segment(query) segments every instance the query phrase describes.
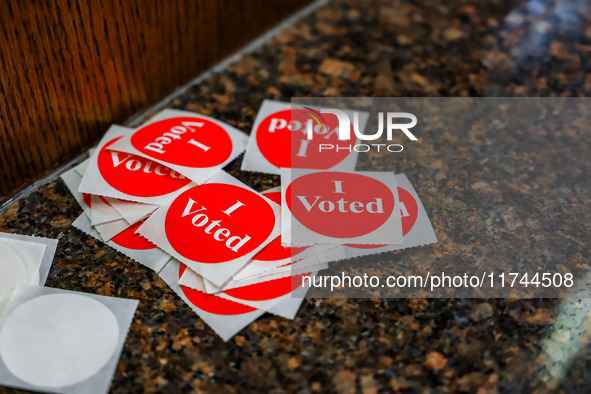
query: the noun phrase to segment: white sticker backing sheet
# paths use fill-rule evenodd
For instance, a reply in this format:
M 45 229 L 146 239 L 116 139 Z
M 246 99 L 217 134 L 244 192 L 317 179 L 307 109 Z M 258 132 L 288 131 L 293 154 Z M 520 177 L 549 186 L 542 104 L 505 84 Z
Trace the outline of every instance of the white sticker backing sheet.
M 315 244 L 400 244 L 402 240 L 402 229 L 400 213 L 398 207 L 398 195 L 394 173 L 390 172 L 352 172 L 291 170 L 283 169 L 281 173 L 282 195 L 282 246 L 309 246 Z
M 6 288 L 20 284 L 27 284 L 44 285 L 53 261 L 54 256 L 58 245 L 58 241 L 53 239 L 0 232 L 0 293 Z
M 95 148 L 92 148 L 87 151 L 89 158 L 83 161 L 77 165 L 73 168 L 80 176 L 81 177 L 83 176 L 90 162 L 90 156 L 91 158 L 95 151 Z
M 145 219 L 159 207 L 156 205 L 133 202 L 121 200 L 105 197 L 105 200 L 109 203 L 111 207 L 115 209 L 122 218 L 132 225 L 136 223 Z
M 22 284 L 40 285 L 44 285 L 51 267 L 58 244 L 57 240 L 47 238 L 0 232 L 0 318 L 3 312 L 15 286 Z
M 200 114 L 187 111 L 166 109 L 155 116 L 146 123 L 109 146 L 109 150 L 127 153 L 161 164 L 198 184 L 204 183 L 244 151 L 246 147 L 248 136 L 239 130 L 219 120 Z
M 265 272 L 264 274 L 238 280 L 233 279 L 227 282 L 221 287 L 214 284 L 188 268 L 179 280 L 180 284 L 203 291 L 208 294 L 213 294 L 232 289 L 258 284 L 269 281 L 306 273 L 311 272 L 315 272 L 328 268 L 328 264 L 319 262 L 311 257 L 309 263 L 300 266 L 292 267 L 282 267 L 281 269 Z M 293 264 L 301 264 L 299 262 Z
M 386 252 L 431 244 L 437 242 L 436 236 L 428 216 L 415 190 L 407 177 L 403 174 L 396 174 L 400 210 L 403 234 L 403 243 L 400 245 L 384 245 L 380 247 L 376 247 L 376 245 L 344 245 L 343 247 L 345 258 L 352 258 L 361 256 Z
M 130 225 L 125 219 L 121 218 L 121 219 L 105 223 L 100 224 L 93 227 L 98 231 L 98 232 L 104 241 L 108 241 L 110 240 L 130 227 Z
M 109 147 L 119 140 L 132 134 L 133 129 L 113 125 L 104 135 L 90 159 L 78 190 L 82 193 L 121 199 L 127 201 L 140 202 L 150 204 L 164 205 L 173 199 L 179 190 L 191 182 L 187 177 L 161 164 L 145 158 L 126 153 L 108 150 Z
M 254 259 L 250 261 L 237 273 L 233 277 L 232 281 L 238 281 L 261 277 L 272 274 L 285 271 L 289 272 L 292 268 L 301 267 L 311 267 L 324 265 L 324 263 L 319 260 L 317 255 L 311 255 L 300 260 L 283 264 L 276 264 L 272 262 L 263 262 Z M 229 282 L 223 287 L 225 288 L 233 282 Z M 312 247 L 311 251 L 315 251 Z
M 169 206 L 162 207 L 152 214 L 138 230 L 140 234 L 189 267 L 218 286 L 222 285 L 244 266 L 252 257 L 280 234 L 280 206 L 242 183 L 227 173 L 220 171 L 207 183 L 200 186 L 187 187 Z
M 90 160 L 91 159 L 87 159 L 79 165 L 65 172 L 60 176 L 75 199 L 86 215 L 90 218 L 90 195 L 81 193 L 78 190 L 81 183 L 84 172 L 79 173 L 81 172 L 80 166 L 84 163 L 83 170 L 85 170 Z
M 328 269 L 328 264 L 315 262 L 309 266 L 291 267 L 286 270 L 284 269 L 271 272 L 261 276 L 253 277 L 235 281 L 233 280 L 226 283 L 223 288 L 217 286 L 207 279 L 203 279 L 204 291 L 209 294 L 215 294 L 220 292 L 248 286 L 261 284 L 267 282 L 279 279 L 283 279 L 312 272 L 316 272 L 321 270 Z M 184 275 L 179 282 L 182 284 L 187 283 L 188 287 L 192 287 L 187 274 L 187 279 Z
M 20 285 L 14 291 L 0 322 L 0 385 L 29 390 L 57 393 L 107 393 L 138 302 L 139 301 L 116 298 L 29 285 Z
M 95 238 L 136 261 L 158 273 L 164 266 L 170 258 L 169 255 L 141 236 L 135 233 L 141 223 L 138 223 L 128 228 L 114 237 L 110 240 L 104 241 L 98 232 L 91 225 L 88 219 L 85 215 L 81 215 L 71 224 L 75 227 L 87 234 Z
M 267 311 L 277 305 L 284 301 L 292 298 L 292 292 L 300 289 L 304 275 L 314 276 L 317 273 L 309 271 L 304 273 L 296 275 L 292 275 L 255 284 L 226 290 L 220 293 L 216 293 L 219 297 L 263 310 Z
M 111 205 L 109 201 L 107 201 L 105 197 L 95 195 L 91 195 L 90 199 L 91 203 L 90 205 L 91 209 L 90 211 L 91 215 L 91 224 L 94 226 L 111 222 L 124 219 Z
M 292 277 L 273 278 L 265 282 L 250 284 L 222 292 L 219 291 L 215 294 L 206 294 L 204 282 L 208 282 L 199 275 L 181 265 L 177 274 L 182 278 L 178 282 L 185 296 L 189 296 L 188 291 L 193 295 L 193 310 L 196 298 L 200 301 L 196 311 L 199 315 L 204 307 L 216 314 L 230 315 L 221 308 L 212 309 L 219 304 L 229 307 L 239 307 L 243 310 L 251 310 L 248 308 L 262 309 L 286 318 L 293 319 L 297 312 L 307 292 L 307 288 L 301 288 L 301 277 L 290 278 Z M 244 324 L 245 319 L 241 317 L 237 318 L 235 323 L 231 318 L 225 317 L 208 323 L 215 331 L 224 330 L 223 324 L 228 324 L 232 327 Z M 169 270 L 169 266 L 173 265 L 175 269 L 170 268 L 172 272 L 177 272 L 176 267 L 180 264 L 173 259 L 163 271 Z M 210 301 L 209 306 L 206 300 Z M 166 282 L 168 280 L 163 276 Z M 222 324 L 221 328 L 218 323 Z
M 338 119 L 336 115 L 325 113 L 320 109 L 314 109 L 305 107 L 292 109 L 292 104 L 271 100 L 264 100 L 260 107 L 250 133 L 250 137 L 241 168 L 242 171 L 252 171 L 279 175 L 282 168 L 330 169 L 336 171 L 354 171 L 357 162 L 358 152 L 353 148 L 358 142 L 351 131 L 352 138 L 348 140 L 339 140 L 338 133 Z M 342 110 L 352 120 L 357 113 L 359 130 L 363 134 L 369 117 L 368 112 Z M 313 135 L 309 140 L 307 136 L 307 127 L 311 128 Z

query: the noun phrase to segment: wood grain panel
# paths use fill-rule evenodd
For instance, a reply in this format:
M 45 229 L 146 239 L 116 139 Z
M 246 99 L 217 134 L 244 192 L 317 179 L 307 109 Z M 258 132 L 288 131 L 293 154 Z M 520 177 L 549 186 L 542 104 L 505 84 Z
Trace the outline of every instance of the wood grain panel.
M 27 0 L 0 1 L 0 202 L 41 176 L 80 153 L 98 139 L 110 124 L 119 123 L 138 111 L 153 104 L 309 2 L 298 0 L 69 0 L 40 1 Z

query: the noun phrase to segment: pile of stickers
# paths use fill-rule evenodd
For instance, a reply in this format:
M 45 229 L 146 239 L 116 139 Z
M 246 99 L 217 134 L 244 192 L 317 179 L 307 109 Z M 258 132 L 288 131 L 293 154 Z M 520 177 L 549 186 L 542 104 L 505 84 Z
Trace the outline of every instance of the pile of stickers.
M 358 152 L 351 148 L 357 141 L 338 141 L 337 117 L 324 116 L 324 122 L 309 126 L 312 119 L 308 110 L 292 109 L 290 104 L 266 100 L 262 105 L 249 136 L 228 124 L 204 115 L 178 110 L 164 110 L 135 130 L 114 125 L 109 129 L 87 161 L 63 174 L 63 179 L 85 212 L 74 222 L 74 226 L 157 272 L 166 282 L 218 335 L 227 340 L 263 313 L 268 312 L 287 318 L 294 318 L 307 288 L 304 283 L 330 262 L 435 242 L 436 238 L 418 197 L 405 175 L 388 172 L 354 172 Z M 241 170 L 281 175 L 281 187 L 257 192 L 222 169 L 245 151 Z M 325 153 L 318 148 L 322 144 L 351 144 L 348 148 Z M 360 117 L 363 129 L 369 115 L 363 113 Z M 315 138 L 308 138 L 306 129 L 312 129 Z
M 118 362 L 138 301 L 95 295 L 44 287 L 57 246 L 58 240 L 21 235 L 0 233 L 0 385 L 45 392 L 73 393 L 88 392 L 98 393 L 107 392 Z

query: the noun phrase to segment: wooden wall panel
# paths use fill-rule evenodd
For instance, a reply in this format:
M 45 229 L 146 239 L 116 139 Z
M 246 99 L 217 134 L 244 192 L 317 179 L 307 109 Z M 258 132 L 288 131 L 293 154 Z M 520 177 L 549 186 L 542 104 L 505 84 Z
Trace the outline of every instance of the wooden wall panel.
M 36 179 L 70 159 L 97 140 L 111 123 L 121 122 L 136 112 L 155 103 L 214 64 L 309 2 L 300 0 L 58 0 L 49 1 L 10 0 L 0 2 L 0 202 Z

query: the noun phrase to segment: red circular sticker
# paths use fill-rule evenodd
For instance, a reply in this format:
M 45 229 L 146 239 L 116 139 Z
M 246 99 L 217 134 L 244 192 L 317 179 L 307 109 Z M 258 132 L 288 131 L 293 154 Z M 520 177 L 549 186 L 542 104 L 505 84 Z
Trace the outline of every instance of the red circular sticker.
M 281 278 L 232 289 L 224 291 L 225 294 L 235 298 L 247 301 L 261 301 L 274 299 L 285 295 L 301 286 L 303 280 L 303 276 L 308 276 L 312 273 L 307 273 L 298 275 Z
M 401 187 L 397 187 L 399 200 L 401 211 L 401 216 L 402 232 L 404 236 L 410 232 L 416 222 L 418 215 L 418 205 L 411 193 Z M 370 249 L 383 247 L 388 245 L 375 245 L 353 244 L 346 244 L 346 246 L 362 249 Z
M 285 259 L 296 256 L 308 248 L 306 247 L 290 248 L 281 246 L 281 237 L 278 237 L 274 240 L 253 257 L 253 259 L 261 261 L 276 261 Z M 264 193 L 264 196 L 268 198 L 272 201 L 280 205 L 281 205 L 281 192 L 273 192 L 269 193 Z
M 295 109 L 275 112 L 267 117 L 258 125 L 256 133 L 256 141 L 262 155 L 272 164 L 280 168 L 330 169 L 345 159 L 351 152 L 356 140 L 353 136 L 350 140 L 338 140 L 338 118 L 333 114 L 324 114 L 308 109 Z M 307 127 L 308 121 L 314 132 L 312 140 L 307 139 Z M 331 144 L 334 149 L 319 150 L 322 143 L 326 147 Z M 335 149 L 338 144 L 339 149 Z
M 237 315 L 251 312 L 256 310 L 256 308 L 251 307 L 213 295 L 208 294 L 185 286 L 180 286 L 184 294 L 191 303 L 197 307 L 207 312 L 220 315 Z M 185 264 L 181 264 L 179 271 L 179 280 L 186 268 Z
M 172 247 L 184 257 L 194 261 L 205 263 L 219 263 L 233 260 L 242 257 L 263 243 L 273 231 L 275 224 L 275 213 L 267 201 L 258 194 L 238 186 L 226 184 L 213 183 L 194 187 L 186 191 L 176 198 L 167 212 L 165 222 L 165 229 L 166 235 Z
M 147 250 L 156 248 L 156 246 L 140 235 L 135 233 L 138 228 L 143 224 L 143 221 L 135 224 L 112 238 L 112 241 L 118 245 L 127 248 L 137 250 Z
M 406 190 L 402 188 L 398 187 L 398 196 L 400 204 L 401 210 L 401 220 L 403 236 L 410 232 L 410 231 L 414 226 L 417 220 L 418 216 L 418 206 L 417 202 L 414 198 L 411 193 Z
M 122 137 L 118 137 L 107 143 L 101 150 L 98 155 L 98 167 L 102 176 L 109 185 L 121 192 L 132 196 L 143 197 L 151 197 L 165 195 L 179 189 L 191 181 L 175 171 L 153 161 L 130 154 L 107 150 L 108 147 Z
M 383 183 L 370 177 L 355 173 L 333 172 L 318 172 L 299 177 L 289 185 L 286 191 L 286 200 L 290 210 L 296 219 L 307 228 L 322 235 L 337 238 L 353 238 L 368 234 L 382 226 L 392 214 L 396 200 L 391 190 Z
M 139 151 L 153 158 L 175 165 L 198 168 L 205 168 L 217 166 L 225 162 L 231 155 L 233 146 L 232 141 L 227 131 L 215 122 L 199 117 L 176 117 L 162 120 L 149 124 L 137 130 L 131 137 L 131 144 Z
M 91 195 L 86 193 L 82 193 L 83 200 L 89 209 L 90 207 L 91 209 Z

